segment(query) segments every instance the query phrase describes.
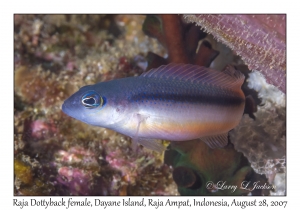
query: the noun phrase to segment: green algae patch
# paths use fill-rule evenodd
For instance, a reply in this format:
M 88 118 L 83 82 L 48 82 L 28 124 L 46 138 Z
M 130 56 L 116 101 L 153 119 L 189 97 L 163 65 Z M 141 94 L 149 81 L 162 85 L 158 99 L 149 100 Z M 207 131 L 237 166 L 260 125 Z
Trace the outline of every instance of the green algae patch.
M 25 184 L 30 184 L 32 182 L 33 178 L 33 176 L 32 172 L 31 167 L 16 159 L 15 158 L 14 165 L 14 171 L 16 178 L 17 178 L 22 182 Z

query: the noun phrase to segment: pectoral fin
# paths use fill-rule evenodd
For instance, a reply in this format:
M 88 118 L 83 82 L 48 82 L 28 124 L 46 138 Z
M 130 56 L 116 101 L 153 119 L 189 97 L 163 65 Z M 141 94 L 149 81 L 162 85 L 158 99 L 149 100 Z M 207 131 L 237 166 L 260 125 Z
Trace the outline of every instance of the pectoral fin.
M 164 147 L 155 140 L 154 139 L 150 139 L 140 138 L 139 135 L 140 128 L 141 124 L 145 122 L 149 116 L 141 115 L 143 114 L 136 113 L 134 117 L 135 117 L 137 123 L 136 132 L 134 136 L 132 136 L 132 149 L 135 151 L 137 151 L 137 147 L 139 143 L 140 144 L 148 148 L 158 152 L 162 152 L 164 149 Z
M 225 147 L 228 143 L 228 133 L 226 133 L 224 134 L 218 135 L 205 137 L 199 138 L 203 141 L 212 149 Z
M 134 118 L 136 122 L 136 131 L 134 135 L 135 136 L 131 136 L 132 140 L 131 144 L 132 148 L 133 151 L 137 152 L 138 146 L 139 136 L 139 132 L 140 126 L 143 121 L 147 119 L 147 117 L 140 115 L 142 114 L 137 113 L 135 115 L 134 113 Z
M 155 139 L 149 139 L 141 138 L 138 140 L 138 144 L 139 143 L 145 147 L 147 148 L 155 151 L 161 153 L 166 149 L 162 144 L 162 143 L 158 142 L 160 141 Z

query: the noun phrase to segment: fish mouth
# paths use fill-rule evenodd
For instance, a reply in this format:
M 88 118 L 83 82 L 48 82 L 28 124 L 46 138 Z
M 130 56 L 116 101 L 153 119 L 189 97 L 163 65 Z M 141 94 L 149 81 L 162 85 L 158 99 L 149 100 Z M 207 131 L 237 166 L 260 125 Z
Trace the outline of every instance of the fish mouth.
M 67 100 L 66 102 L 65 100 L 61 107 L 62 112 L 70 117 L 80 120 L 83 120 L 80 118 L 84 118 L 84 117 L 80 115 L 80 112 L 76 106 L 77 105 L 74 105 Z
M 69 115 L 69 113 L 68 113 L 70 109 L 68 107 L 66 103 L 64 102 L 61 107 L 61 109 L 65 114 Z

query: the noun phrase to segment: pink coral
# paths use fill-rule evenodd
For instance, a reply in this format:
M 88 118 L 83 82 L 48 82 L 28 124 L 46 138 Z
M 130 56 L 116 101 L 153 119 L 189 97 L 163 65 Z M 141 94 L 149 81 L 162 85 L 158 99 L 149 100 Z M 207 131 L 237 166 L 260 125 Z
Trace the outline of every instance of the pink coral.
M 60 150 L 57 152 L 56 161 L 61 163 L 70 164 L 79 164 L 79 163 L 85 167 L 86 168 L 95 168 L 99 167 L 96 159 L 96 155 L 91 151 L 89 150 L 85 150 L 85 149 L 78 146 L 76 147 L 71 147 L 68 151 L 62 150 Z
M 54 123 L 46 123 L 45 121 L 41 120 L 34 120 L 30 125 L 32 134 L 31 132 L 31 134 L 34 139 L 39 139 L 37 140 L 44 139 L 45 139 L 45 137 L 48 133 L 48 135 L 52 135 L 57 132 L 57 129 Z
M 90 191 L 91 191 L 90 188 L 92 177 L 91 171 L 87 172 L 85 172 L 87 171 L 76 168 L 68 167 L 63 167 L 58 170 L 59 175 L 57 179 L 58 181 L 69 188 L 70 192 L 74 195 L 89 195 Z
M 59 184 L 64 185 L 64 187 L 70 195 L 107 195 L 111 190 L 109 187 L 111 181 L 110 178 L 106 179 L 98 174 L 101 167 L 97 162 L 96 158 L 96 154 L 92 151 L 83 148 L 79 146 L 75 146 L 77 147 L 72 147 L 66 151 L 60 149 L 56 154 L 56 158 L 54 163 L 53 161 L 53 165 L 57 167 L 58 174 L 56 178 Z
M 222 42 L 235 51 L 239 55 L 241 56 L 244 62 L 248 65 L 249 69 L 261 71 L 266 78 L 267 82 L 279 88 L 282 92 L 286 92 L 286 35 L 285 31 L 286 27 L 286 15 L 185 15 L 185 18 L 190 22 L 194 22 L 204 28 L 205 31 L 212 34 L 217 40 Z

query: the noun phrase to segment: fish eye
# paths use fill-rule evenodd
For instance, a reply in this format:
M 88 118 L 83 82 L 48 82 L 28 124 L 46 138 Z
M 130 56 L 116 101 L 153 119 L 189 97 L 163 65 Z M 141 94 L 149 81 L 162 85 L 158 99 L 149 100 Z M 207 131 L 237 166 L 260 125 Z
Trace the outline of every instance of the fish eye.
M 86 107 L 87 108 L 95 108 L 100 106 L 100 107 L 104 106 L 106 101 L 104 97 L 98 96 L 100 95 L 96 92 L 94 91 L 90 91 L 84 95 L 81 100 L 82 105 Z

